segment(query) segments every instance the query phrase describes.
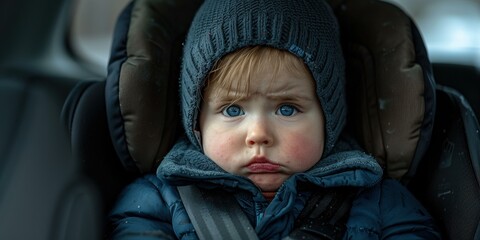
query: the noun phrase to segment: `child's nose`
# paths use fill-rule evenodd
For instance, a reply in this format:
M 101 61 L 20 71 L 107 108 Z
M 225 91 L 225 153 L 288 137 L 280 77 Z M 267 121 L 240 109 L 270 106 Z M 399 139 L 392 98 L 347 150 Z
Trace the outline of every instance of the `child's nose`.
M 271 127 L 269 123 L 264 119 L 262 117 L 251 122 L 250 127 L 249 125 L 246 141 L 247 146 L 254 146 L 258 145 L 269 146 L 273 144 L 273 139 L 272 134 L 270 129 Z

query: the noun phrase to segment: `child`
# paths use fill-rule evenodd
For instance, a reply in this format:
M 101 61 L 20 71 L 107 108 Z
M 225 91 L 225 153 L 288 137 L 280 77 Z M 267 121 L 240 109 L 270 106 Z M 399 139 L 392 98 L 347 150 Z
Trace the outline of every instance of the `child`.
M 346 188 L 352 195 L 345 221 L 346 226 L 337 237 L 348 239 L 439 239 L 431 218 L 415 199 L 395 180 L 382 180 L 382 169 L 373 158 L 360 151 L 354 141 L 343 134 L 346 117 L 346 105 L 344 83 L 344 64 L 336 20 L 327 3 L 320 0 L 303 1 L 293 0 L 207 0 L 198 11 L 193 21 L 185 43 L 181 79 L 181 108 L 186 138 L 180 139 L 160 165 L 156 175 L 148 175 L 127 186 L 110 217 L 113 238 L 197 239 L 197 235 L 177 190 L 177 186 L 194 184 L 201 189 L 218 189 L 233 195 L 260 239 L 281 239 L 291 235 L 296 229 L 304 209 L 315 204 L 311 199 L 318 196 L 320 200 L 334 195 L 320 195 L 326 188 L 341 191 Z

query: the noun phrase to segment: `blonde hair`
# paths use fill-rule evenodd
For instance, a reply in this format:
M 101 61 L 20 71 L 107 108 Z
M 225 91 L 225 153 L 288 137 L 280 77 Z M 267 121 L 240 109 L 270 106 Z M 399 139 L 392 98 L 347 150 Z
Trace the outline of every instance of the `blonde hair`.
M 252 46 L 243 48 L 228 54 L 216 62 L 207 77 L 204 89 L 204 96 L 209 95 L 214 97 L 218 97 L 220 91 L 215 91 L 218 89 L 227 89 L 227 95 L 230 95 L 232 91 L 235 92 L 234 98 L 239 97 L 238 93 L 244 93 L 249 94 L 249 88 L 252 75 L 263 70 L 265 66 L 273 66 L 273 68 L 268 70 L 272 71 L 273 75 L 268 84 L 272 83 L 280 69 L 286 69 L 294 73 L 303 74 L 307 73 L 311 76 L 310 71 L 300 58 L 287 51 L 265 46 Z

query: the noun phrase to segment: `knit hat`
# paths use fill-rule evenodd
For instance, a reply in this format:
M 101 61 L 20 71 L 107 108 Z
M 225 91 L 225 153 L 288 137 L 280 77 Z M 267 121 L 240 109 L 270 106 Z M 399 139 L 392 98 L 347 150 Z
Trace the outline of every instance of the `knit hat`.
M 338 24 L 330 6 L 324 0 L 206 0 L 200 8 L 195 16 L 186 39 L 181 74 L 181 103 L 183 122 L 186 134 L 193 144 L 201 149 L 201 144 L 195 134 L 201 102 L 201 96 L 206 77 L 216 61 L 227 54 L 244 47 L 257 45 L 261 45 L 289 51 L 303 60 L 311 72 L 316 83 L 316 91 L 322 107 L 325 119 L 325 136 L 324 157 L 330 153 L 338 138 L 345 124 L 346 118 L 346 105 L 344 81 L 344 61 L 340 43 Z

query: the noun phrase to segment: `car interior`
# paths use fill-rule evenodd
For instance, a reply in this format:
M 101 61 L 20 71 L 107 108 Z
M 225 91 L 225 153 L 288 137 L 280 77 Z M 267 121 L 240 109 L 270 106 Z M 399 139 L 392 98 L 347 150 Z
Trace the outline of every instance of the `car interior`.
M 87 61 L 73 44 L 72 26 L 76 24 L 73 17 L 83 1 L 56 0 L 40 1 L 30 0 L 20 1 L 6 0 L 0 2 L 0 43 L 0 235 L 0 239 L 102 239 L 106 231 L 104 224 L 109 211 L 123 187 L 140 175 L 153 172 L 182 132 L 179 117 L 178 81 L 183 40 L 195 12 L 203 0 L 143 0 L 123 1 L 111 18 L 112 24 L 108 45 L 100 50 L 108 53 L 108 61 L 100 65 Z M 445 239 L 480 239 L 480 129 L 477 117 L 480 113 L 480 35 L 477 28 L 477 48 L 470 48 L 469 53 L 477 51 L 479 60 L 470 62 L 449 60 L 437 52 L 433 54 L 426 33 L 433 28 L 423 28 L 406 2 L 371 0 L 328 0 L 340 23 L 343 48 L 347 65 L 347 82 L 350 119 L 357 119 L 347 126 L 366 151 L 374 156 L 385 170 L 385 176 L 400 180 L 427 209 L 437 222 Z

